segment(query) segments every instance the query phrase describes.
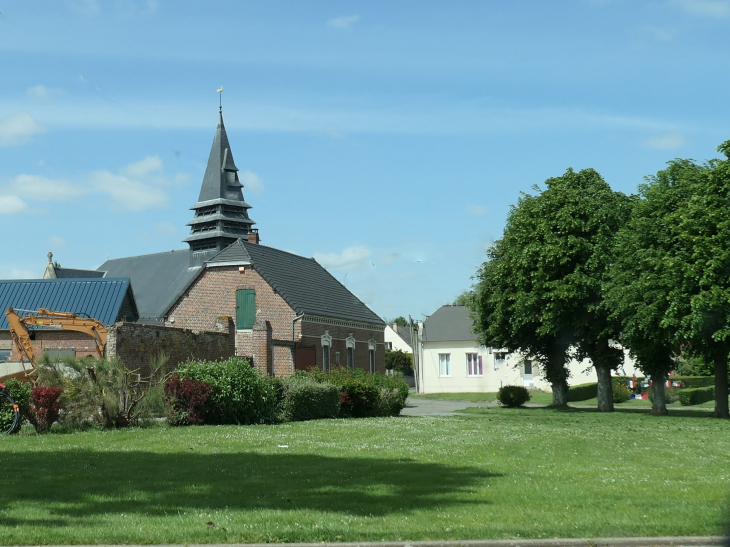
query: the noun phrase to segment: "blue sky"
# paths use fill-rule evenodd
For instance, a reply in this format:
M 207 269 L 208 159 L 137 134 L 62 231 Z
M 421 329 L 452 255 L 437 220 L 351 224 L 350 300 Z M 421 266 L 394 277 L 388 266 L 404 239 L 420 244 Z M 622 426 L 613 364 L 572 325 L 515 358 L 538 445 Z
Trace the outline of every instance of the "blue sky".
M 507 212 L 522 193 L 569 168 L 595 167 L 616 190 L 632 193 L 644 178 L 676 156 L 701 160 L 717 157 L 716 145 L 730 138 L 730 0 L 608 0 L 431 2 L 427 1 L 190 2 L 181 0 L 0 0 L 0 226 L 5 239 L 0 278 L 40 277 L 48 250 L 65 267 L 96 268 L 106 259 L 182 248 L 217 123 L 218 87 L 223 86 L 224 117 L 234 155 L 263 244 L 314 257 L 382 317 L 429 315 L 469 286 L 488 245 L 501 234 Z

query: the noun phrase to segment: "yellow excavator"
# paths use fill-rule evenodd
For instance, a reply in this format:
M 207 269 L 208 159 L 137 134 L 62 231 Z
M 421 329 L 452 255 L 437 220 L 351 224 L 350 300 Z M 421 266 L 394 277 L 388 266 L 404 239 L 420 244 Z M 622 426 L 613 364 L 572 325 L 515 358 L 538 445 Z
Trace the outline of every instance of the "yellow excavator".
M 32 342 L 28 326 L 35 326 L 86 333 L 93 338 L 99 357 L 103 357 L 105 344 L 107 340 L 108 332 L 104 324 L 96 319 L 80 317 L 73 313 L 54 311 L 43 308 L 36 310 L 16 310 L 11 307 L 5 313 L 9 324 L 11 337 L 18 349 L 26 378 L 35 384 L 36 367 L 38 359 Z M 25 370 L 25 359 L 30 365 L 30 370 Z M 24 312 L 28 315 L 19 316 L 16 311 Z

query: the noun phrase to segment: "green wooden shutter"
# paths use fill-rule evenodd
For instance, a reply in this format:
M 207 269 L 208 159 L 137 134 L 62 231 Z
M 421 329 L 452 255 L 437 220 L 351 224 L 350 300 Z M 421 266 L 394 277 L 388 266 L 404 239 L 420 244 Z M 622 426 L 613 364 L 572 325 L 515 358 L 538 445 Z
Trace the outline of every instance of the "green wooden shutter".
M 236 325 L 237 329 L 250 329 L 254 326 L 256 309 L 255 302 L 255 290 L 249 289 L 243 289 L 236 292 Z

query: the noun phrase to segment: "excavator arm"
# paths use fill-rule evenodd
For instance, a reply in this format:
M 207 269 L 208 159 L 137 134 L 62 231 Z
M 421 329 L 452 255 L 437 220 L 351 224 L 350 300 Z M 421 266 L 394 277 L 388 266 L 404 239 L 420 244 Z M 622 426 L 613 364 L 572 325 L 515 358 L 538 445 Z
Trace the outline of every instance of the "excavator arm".
M 31 366 L 31 370 L 26 372 L 26 376 L 31 377 L 36 373 L 36 366 L 38 358 L 33 347 L 27 325 L 80 332 L 90 335 L 94 340 L 99 357 L 103 357 L 104 348 L 107 340 L 108 332 L 104 324 L 94 318 L 83 318 L 72 313 L 52 311 L 42 307 L 36 311 L 28 310 L 19 310 L 30 313 L 21 318 L 11 306 L 6 312 L 12 339 L 19 351 L 21 360 L 27 359 Z

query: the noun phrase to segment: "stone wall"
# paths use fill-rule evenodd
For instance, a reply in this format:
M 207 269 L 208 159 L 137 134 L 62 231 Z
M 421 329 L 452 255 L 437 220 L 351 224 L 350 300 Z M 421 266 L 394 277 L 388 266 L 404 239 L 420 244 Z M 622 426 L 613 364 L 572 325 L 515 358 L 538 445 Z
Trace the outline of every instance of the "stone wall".
M 233 355 L 231 340 L 232 332 L 194 332 L 188 329 L 173 327 L 121 322 L 110 327 L 106 349 L 107 357 L 119 357 L 131 369 L 140 368 L 144 371 L 149 369 L 150 360 L 163 351 L 168 357 L 168 366 L 173 367 L 180 363 L 190 359 L 211 360 L 225 359 Z

